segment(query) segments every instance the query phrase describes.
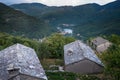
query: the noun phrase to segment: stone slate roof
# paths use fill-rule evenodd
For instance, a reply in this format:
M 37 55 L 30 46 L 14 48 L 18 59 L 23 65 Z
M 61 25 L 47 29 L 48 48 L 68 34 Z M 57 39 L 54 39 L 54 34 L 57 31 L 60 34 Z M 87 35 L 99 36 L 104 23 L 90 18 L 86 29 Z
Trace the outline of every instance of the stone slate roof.
M 94 39 L 93 38 L 92 43 L 98 46 L 99 45 L 103 44 L 110 41 L 107 40 L 102 38 L 102 37 L 98 37 Z
M 8 62 L 4 65 L 7 65 L 5 66 L 7 70 L 18 69 L 20 70 L 18 71 L 22 74 L 24 74 L 39 78 L 45 79 L 47 80 L 47 78 L 44 71 L 38 58 L 34 50 L 33 49 L 20 44 L 16 44 L 14 45 L 9 47 L 1 51 L 0 52 L 0 58 L 4 57 L 3 58 L 5 59 L 3 60 Z
M 64 46 L 64 57 L 65 65 L 71 64 L 82 60 L 86 59 L 86 58 L 102 66 L 103 66 L 102 62 L 101 62 L 94 52 L 90 47 L 83 43 L 79 40 L 77 40 L 77 41 L 70 43 Z
M 8 80 L 8 73 L 5 66 L 6 66 L 6 62 L 3 58 L 3 54 L 0 58 L 0 80 Z

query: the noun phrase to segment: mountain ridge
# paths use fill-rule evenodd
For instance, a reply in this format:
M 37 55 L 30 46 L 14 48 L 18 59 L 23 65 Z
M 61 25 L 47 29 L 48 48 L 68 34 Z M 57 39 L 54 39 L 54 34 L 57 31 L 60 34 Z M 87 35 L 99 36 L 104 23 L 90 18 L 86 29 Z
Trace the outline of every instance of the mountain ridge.
M 27 37 L 34 38 L 40 38 L 46 35 L 48 34 L 46 33 L 48 33 L 50 28 L 46 22 L 45 24 L 45 21 L 41 19 L 36 18 L 32 16 L 27 15 L 20 11 L 16 10 L 13 10 L 15 9 L 9 7 L 2 3 L 0 3 L 0 12 L 1 10 L 0 15 L 0 30 L 1 32 L 5 32 L 15 35 L 23 35 Z M 43 32 L 44 31 L 45 31 L 47 32 Z
M 65 28 L 72 29 L 73 31 L 73 36 L 75 36 L 79 38 L 81 38 L 81 36 L 86 38 L 86 37 L 102 35 L 115 34 L 119 34 L 120 36 L 120 27 L 119 29 L 120 23 L 120 1 L 115 1 L 108 4 L 102 6 L 94 3 L 86 4 L 87 5 L 74 6 L 70 6 L 54 7 L 55 6 L 50 7 L 42 4 L 36 3 L 30 4 L 32 3 L 27 3 L 27 6 L 26 4 L 22 4 L 22 7 L 21 4 L 11 5 L 10 7 L 14 8 L 15 9 L 23 12 L 28 15 L 30 15 L 37 18 L 37 19 L 41 19 L 43 20 L 51 26 L 53 30 L 54 29 L 57 33 L 59 27 L 65 29 Z M 70 25 L 74 25 L 75 26 L 70 26 L 66 27 L 64 24 Z M 77 34 L 80 34 L 80 36 L 77 36 Z

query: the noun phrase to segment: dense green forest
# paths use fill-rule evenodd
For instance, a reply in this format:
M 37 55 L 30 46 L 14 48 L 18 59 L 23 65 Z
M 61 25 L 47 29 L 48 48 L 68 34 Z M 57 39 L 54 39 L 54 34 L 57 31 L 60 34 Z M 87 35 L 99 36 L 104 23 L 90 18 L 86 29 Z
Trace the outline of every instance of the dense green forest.
M 4 5 L 6 4 L 0 3 L 0 31 L 2 32 L 6 32 L 10 34 L 15 35 L 24 36 L 30 38 L 42 38 L 51 34 L 55 32 L 58 32 L 58 27 L 65 29 L 72 29 L 73 31 L 72 37 L 73 36 L 79 39 L 84 39 L 84 40 L 91 37 L 92 36 L 97 36 L 102 34 L 103 35 L 116 34 L 120 35 L 120 27 L 119 29 L 120 23 L 120 1 L 118 0 L 113 2 L 112 2 L 102 6 L 97 4 L 89 4 L 72 7 L 74 6 L 53 7 L 51 7 L 38 3 L 31 3 L 17 4 L 9 6 Z M 77 35 L 78 33 L 79 35 L 79 36 Z
M 31 38 L 43 38 L 44 36 L 48 36 L 51 32 L 51 27 L 43 20 L 42 19 L 38 19 L 34 17 L 27 15 L 22 12 L 18 10 L 16 10 L 12 8 L 9 8 L 11 7 L 4 5 L 6 4 L 0 3 L 0 32 L 4 32 L 14 35 L 25 36 Z
M 60 65 L 61 65 L 61 62 L 57 62 L 57 59 L 62 60 L 63 58 L 63 46 L 68 43 L 75 41 L 75 38 L 62 36 L 62 35 L 57 33 L 53 34 L 50 36 L 43 39 L 42 38 L 42 42 L 38 40 L 34 40 L 23 37 L 18 36 L 14 36 L 4 33 L 0 33 L 0 50 L 2 50 L 7 47 L 16 43 L 20 43 L 27 46 L 32 48 L 35 49 L 35 50 L 44 68 L 47 69 L 45 66 L 45 64 L 47 64 L 48 67 L 49 65 L 49 63 L 48 63 L 44 63 L 44 60 L 49 59 L 56 59 L 57 64 Z M 108 36 L 103 36 L 107 39 L 112 42 L 112 46 L 106 51 L 104 52 L 100 55 L 98 55 L 101 59 L 104 64 L 105 70 L 104 68 L 104 72 L 99 76 L 93 75 L 82 75 L 73 73 L 63 72 L 46 72 L 47 75 L 49 80 L 73 80 L 77 78 L 81 80 L 119 80 L 120 78 L 120 36 L 116 35 L 112 34 L 114 35 Z M 63 62 L 62 65 L 64 65 Z
M 103 35 L 116 34 L 120 35 L 120 14 L 120 2 L 119 0 L 115 0 L 117 1 L 114 1 L 105 5 L 100 5 L 93 3 L 94 4 L 89 4 L 74 6 L 66 6 L 58 7 L 52 6 L 52 7 L 44 5 L 45 4 L 36 3 L 32 3 L 16 4 L 9 6 L 15 9 L 18 9 L 27 14 L 41 19 L 41 18 L 46 21 L 47 21 L 56 31 L 58 26 L 59 27 L 71 29 L 73 30 L 73 36 L 74 36 L 80 39 L 85 39 L 90 37 L 97 36 L 103 34 Z M 64 24 L 68 25 L 66 26 L 62 25 Z M 80 36 L 77 36 L 77 34 L 80 34 Z M 69 25 L 73 24 L 72 25 L 72 26 Z

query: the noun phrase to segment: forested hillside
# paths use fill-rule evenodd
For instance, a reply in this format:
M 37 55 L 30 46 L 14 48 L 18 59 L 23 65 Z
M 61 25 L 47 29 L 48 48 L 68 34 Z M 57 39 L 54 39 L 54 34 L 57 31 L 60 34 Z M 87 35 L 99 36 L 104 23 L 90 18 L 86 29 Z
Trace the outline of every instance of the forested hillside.
M 44 19 L 47 22 L 57 31 L 57 27 L 59 27 L 71 29 L 73 30 L 73 36 L 75 36 L 82 39 L 87 38 L 93 36 L 103 35 L 112 34 L 116 34 L 120 35 L 120 2 L 119 0 L 112 2 L 105 5 L 101 6 L 97 4 L 89 4 L 77 6 L 69 6 L 55 7 L 51 7 L 41 4 L 37 3 L 33 3 L 29 4 L 30 3 L 23 4 L 19 4 L 11 5 L 11 7 L 12 7 L 21 11 L 22 11 L 27 14 L 40 18 Z M 80 34 L 80 36 L 76 35 L 79 34 Z
M 46 23 L 45 22 L 44 20 L 35 18 L 36 17 L 29 16 L 20 11 L 16 10 L 14 10 L 14 9 L 7 6 L 1 3 L 0 4 L 0 30 L 1 32 L 5 32 L 15 35 L 25 36 L 31 38 L 41 38 L 48 35 L 51 31 L 51 27 Z

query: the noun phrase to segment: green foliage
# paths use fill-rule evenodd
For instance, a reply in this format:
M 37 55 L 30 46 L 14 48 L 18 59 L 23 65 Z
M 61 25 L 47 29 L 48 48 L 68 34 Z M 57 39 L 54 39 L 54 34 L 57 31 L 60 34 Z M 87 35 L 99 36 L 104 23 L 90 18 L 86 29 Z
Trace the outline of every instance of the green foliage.
M 46 53 L 47 56 L 49 56 L 49 58 L 63 58 L 63 52 L 64 54 L 63 49 L 64 45 L 71 42 L 75 41 L 75 39 L 71 37 L 66 37 L 60 34 L 56 33 L 57 34 L 53 34 L 45 39 L 43 42 L 41 47 L 43 48 L 41 52 Z
M 46 72 L 47 76 L 48 76 L 48 80 L 78 80 L 76 79 L 81 80 L 100 80 L 100 79 L 94 76 L 84 75 L 77 74 L 68 72 Z
M 64 45 L 71 42 L 75 40 L 74 38 L 70 37 L 66 37 L 59 34 L 54 34 L 50 36 L 45 39 L 44 39 L 42 43 L 35 40 L 33 40 L 26 38 L 18 36 L 15 36 L 17 37 L 4 33 L 0 33 L 0 50 L 1 50 L 11 45 L 18 43 L 25 45 L 34 49 L 35 49 L 36 53 L 37 52 L 39 59 L 50 58 L 63 58 L 63 49 Z
M 0 33 L 0 50 L 4 49 L 5 48 L 14 44 L 19 43 L 25 45 L 34 49 L 36 49 L 34 50 L 38 53 L 36 54 L 39 54 L 39 50 L 40 46 L 39 47 L 40 43 L 38 41 L 32 40 L 30 39 L 17 36 L 15 37 L 11 35 L 4 33 Z
M 120 1 L 118 0 L 107 4 L 103 6 L 101 6 L 97 4 L 89 4 L 77 6 L 72 7 L 72 6 L 55 7 L 51 7 L 40 4 L 21 4 L 12 5 L 13 8 L 18 9 L 30 15 L 34 16 L 38 18 L 38 17 L 48 21 L 52 26 L 55 29 L 56 26 L 59 26 L 65 23 L 68 24 L 74 24 L 74 26 L 69 26 L 69 28 L 73 29 L 74 33 L 73 35 L 78 38 L 81 39 L 86 39 L 92 36 L 92 37 L 97 36 L 103 34 L 103 35 L 110 34 L 120 34 Z M 80 35 L 81 36 L 77 36 L 78 32 Z M 64 27 L 63 25 L 62 27 Z
M 120 43 L 120 36 L 114 35 L 112 35 L 107 38 L 112 42 L 113 42 L 113 44 L 106 52 L 102 53 L 101 57 L 104 63 L 105 67 L 105 72 L 104 72 L 106 76 L 106 79 L 109 80 L 119 80 L 120 78 L 120 45 L 119 47 Z
M 43 38 L 44 36 L 48 36 L 49 34 L 50 32 L 51 34 L 51 28 L 48 23 L 47 24 L 44 20 L 33 17 L 25 14 L 17 10 L 13 10 L 15 9 L 8 7 L 10 6 L 3 5 L 5 4 L 0 3 L 0 32 L 4 32 L 14 35 L 18 35 L 27 37 L 32 38 Z
M 107 38 L 113 43 L 117 45 L 120 45 L 120 36 L 113 34 Z

